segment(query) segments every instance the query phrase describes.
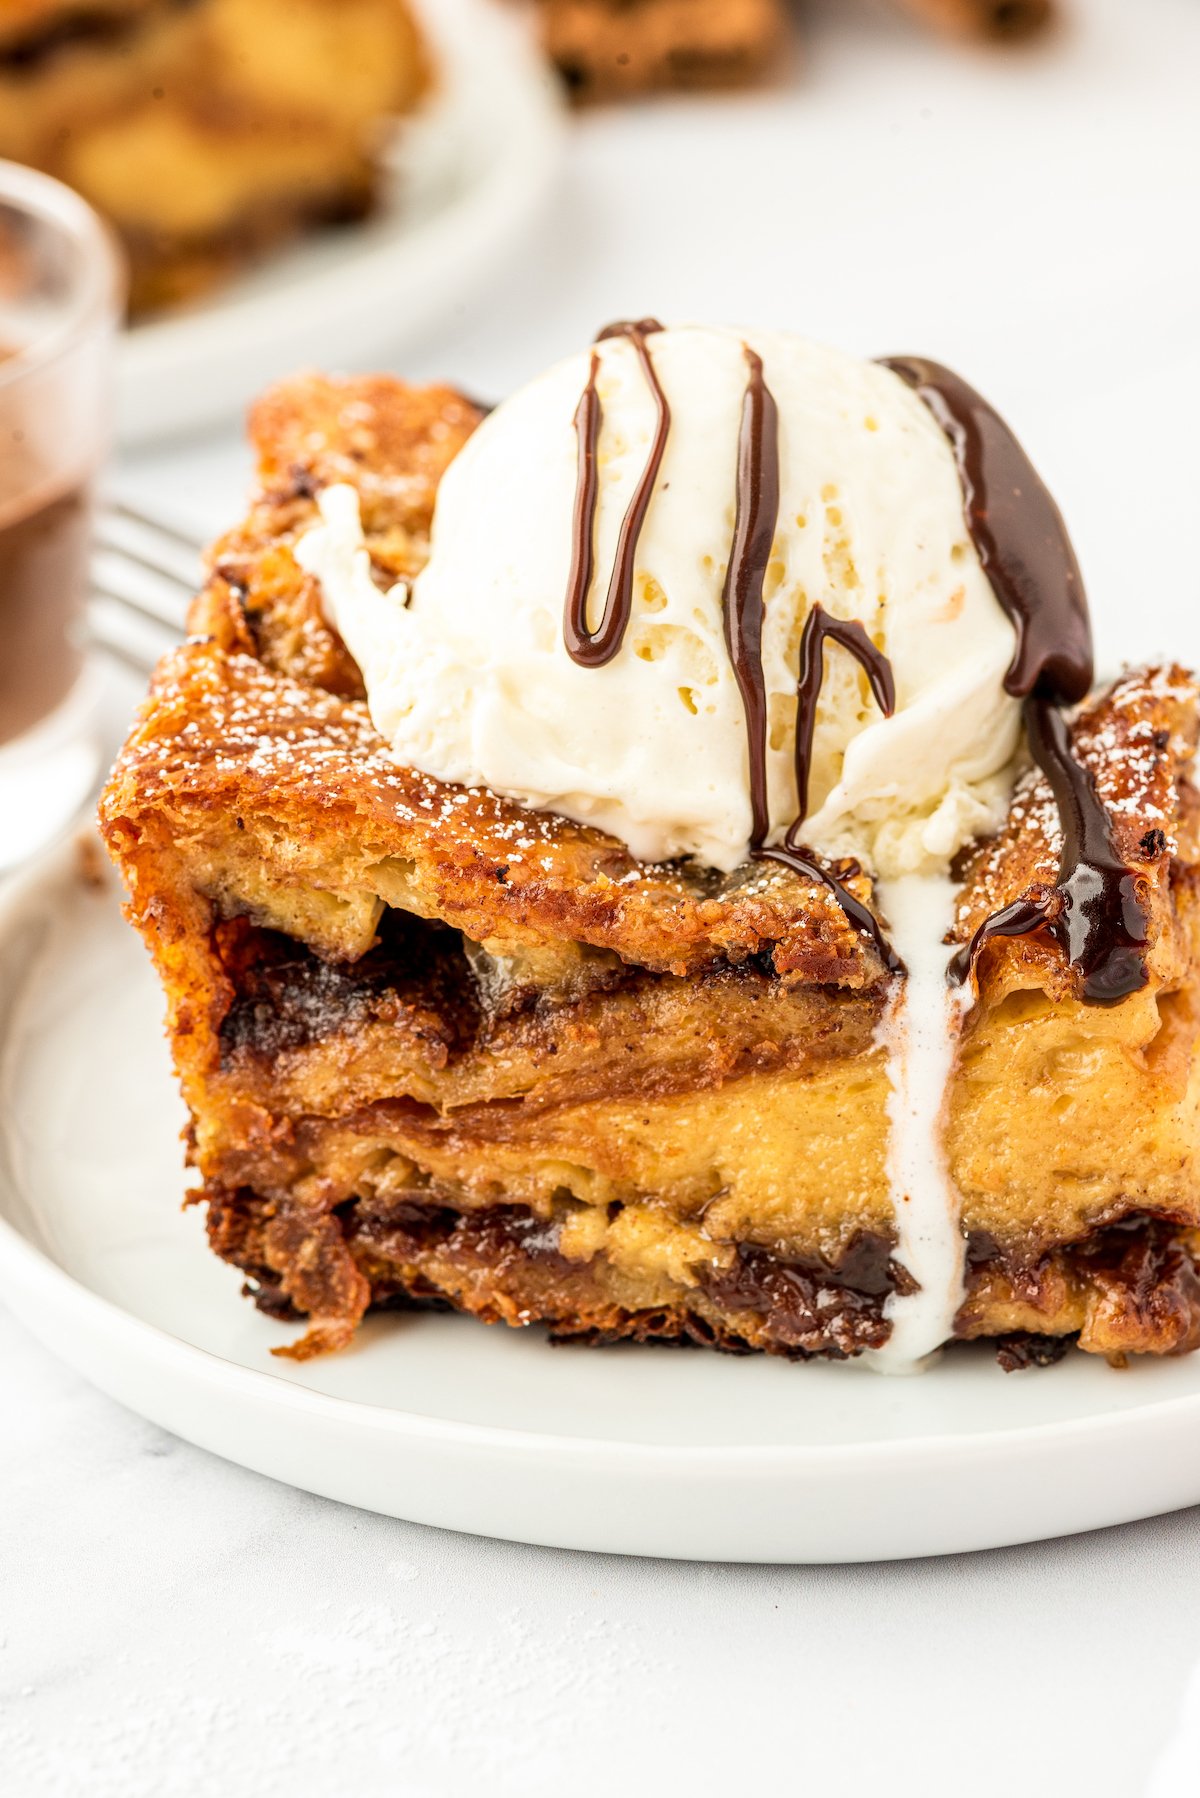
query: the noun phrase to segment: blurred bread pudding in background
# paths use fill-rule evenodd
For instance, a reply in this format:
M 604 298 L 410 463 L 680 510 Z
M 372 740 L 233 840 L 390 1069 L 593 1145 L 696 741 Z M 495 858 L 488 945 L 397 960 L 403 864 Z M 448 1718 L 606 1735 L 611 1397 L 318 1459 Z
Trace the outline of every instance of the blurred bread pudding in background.
M 796 35 L 789 0 L 534 0 L 545 47 L 577 102 L 619 99 L 642 92 L 739 86 L 780 70 Z M 922 25 L 954 37 L 1002 43 L 1026 39 L 1051 22 L 1054 0 L 896 0 L 896 10 L 908 13 Z
M 785 0 L 632 0 L 540 0 L 541 26 L 546 50 L 578 101 L 610 99 L 652 89 L 737 86 L 759 78 L 778 61 L 789 39 Z
M 379 153 L 388 119 L 412 109 L 430 75 L 421 35 L 405 0 L 8 0 L 0 9 L 0 156 L 44 169 L 74 187 L 109 220 L 123 240 L 131 265 L 131 311 L 141 314 L 202 292 L 263 251 L 317 224 L 360 218 L 376 203 L 381 179 Z
M 117 229 L 131 264 L 130 311 L 142 315 L 201 294 L 265 252 L 315 226 L 362 219 L 378 201 L 384 180 L 382 153 L 389 122 L 411 111 L 430 83 L 429 52 L 410 0 L 0 0 L 0 157 L 45 170 L 77 190 Z M 785 70 L 796 30 L 788 0 L 520 0 L 518 5 L 576 101 L 622 99 L 649 91 L 740 87 Z M 900 7 L 934 30 L 999 41 L 1028 37 L 1050 19 L 1053 0 L 899 0 Z

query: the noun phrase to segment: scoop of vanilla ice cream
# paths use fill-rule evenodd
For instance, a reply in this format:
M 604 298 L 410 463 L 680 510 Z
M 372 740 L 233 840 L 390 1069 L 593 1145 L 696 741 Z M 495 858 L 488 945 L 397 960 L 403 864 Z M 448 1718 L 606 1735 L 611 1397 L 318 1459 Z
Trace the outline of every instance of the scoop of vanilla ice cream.
M 950 446 L 924 404 L 890 371 L 789 335 L 683 326 L 649 336 L 648 347 L 671 410 L 671 430 L 636 556 L 632 620 L 619 654 L 599 669 L 576 666 L 562 642 L 578 458 L 573 416 L 588 378 L 590 351 L 565 360 L 514 395 L 484 421 L 446 471 L 438 494 L 429 562 L 409 589 L 382 592 L 372 579 L 352 487 L 332 486 L 320 496 L 321 521 L 298 545 L 298 560 L 320 580 L 328 614 L 362 669 L 374 722 L 399 759 L 448 781 L 483 786 L 613 832 L 646 861 L 686 855 L 727 871 L 746 859 L 752 822 L 745 717 L 724 637 L 722 594 L 734 530 L 739 430 L 751 345 L 778 406 L 781 504 L 765 586 L 762 655 L 768 705 L 771 842 L 780 839 L 798 812 L 793 762 L 799 637 L 811 606 L 860 621 L 893 664 L 895 715 L 882 718 L 859 667 L 840 646 L 827 646 L 803 844 L 826 857 L 850 854 L 883 875 L 943 866 L 962 844 L 997 822 L 1019 733 L 1018 703 L 1002 690 L 1015 636 L 992 591 L 964 525 L 962 494 Z M 651 451 L 654 400 L 631 342 L 616 337 L 598 345 L 601 434 L 591 621 L 602 609 L 622 518 Z

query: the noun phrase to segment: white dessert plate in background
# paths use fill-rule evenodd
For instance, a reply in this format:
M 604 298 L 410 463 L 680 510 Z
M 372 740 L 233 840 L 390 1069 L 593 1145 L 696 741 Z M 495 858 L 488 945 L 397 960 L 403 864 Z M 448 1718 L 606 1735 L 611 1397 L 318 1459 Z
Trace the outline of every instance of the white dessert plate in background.
M 540 1331 L 519 1332 L 442 1314 L 370 1319 L 352 1350 L 298 1367 L 269 1354 L 294 1331 L 259 1315 L 239 1294 L 240 1276 L 207 1253 L 199 1209 L 182 1210 L 181 1109 L 169 1072 L 158 989 L 141 944 L 120 917 L 113 881 L 88 881 L 70 847 L 21 878 L 0 904 L 0 1294 L 41 1340 L 117 1399 L 184 1438 L 253 1469 L 334 1499 L 421 1522 L 553 1546 L 710 1560 L 847 1561 L 975 1550 L 1112 1524 L 1200 1501 L 1200 1356 L 1114 1369 L 1080 1355 L 1047 1369 L 1005 1376 L 986 1351 L 956 1351 L 923 1376 L 890 1379 L 856 1368 L 649 1348 L 551 1348 Z
M 520 22 L 486 0 L 423 0 L 419 7 L 438 67 L 436 90 L 422 111 L 399 127 L 387 196 L 377 214 L 359 225 L 324 230 L 263 261 L 195 306 L 132 326 L 123 334 L 118 363 L 118 426 L 123 442 L 135 443 L 204 426 L 236 413 L 271 380 L 313 363 L 341 368 L 365 366 L 384 349 L 395 350 L 467 297 L 503 259 L 515 253 L 552 190 L 563 134 L 563 110 L 557 87 Z

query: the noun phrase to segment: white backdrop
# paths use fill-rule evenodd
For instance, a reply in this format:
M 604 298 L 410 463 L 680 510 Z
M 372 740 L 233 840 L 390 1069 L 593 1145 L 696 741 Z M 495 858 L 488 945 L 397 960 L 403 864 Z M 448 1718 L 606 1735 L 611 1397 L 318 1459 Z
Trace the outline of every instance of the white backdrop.
M 695 1794 L 744 1786 L 845 1795 L 876 1789 L 929 1798 L 1051 1792 L 1172 1797 L 1199 1784 L 1200 1731 L 1171 1740 L 1200 1643 L 1200 1517 L 1196 1512 L 1064 1543 L 911 1566 L 765 1570 L 622 1562 L 462 1539 L 339 1509 L 205 1457 L 104 1401 L 0 1316 L 0 1775 L 6 1791 L 128 1798 L 275 1792 L 587 1794 L 674 1784 Z M 495 396 L 617 314 L 789 326 L 867 353 L 918 350 L 957 365 L 1008 413 L 1065 506 L 1091 589 L 1102 662 L 1165 650 L 1200 658 L 1200 576 L 1195 553 L 1200 446 L 1199 7 L 1190 0 L 1072 0 L 1076 23 L 1040 48 L 1001 57 L 933 44 L 882 8 L 833 1 L 811 8 L 806 57 L 792 80 L 766 95 L 596 114 L 577 126 L 556 208 L 518 267 L 463 304 L 403 367 Z M 124 471 L 132 490 L 212 530 L 235 514 L 248 465 L 234 431 L 142 456 Z M 329 364 L 353 365 L 346 345 L 330 344 Z M 114 720 L 132 693 L 113 686 Z

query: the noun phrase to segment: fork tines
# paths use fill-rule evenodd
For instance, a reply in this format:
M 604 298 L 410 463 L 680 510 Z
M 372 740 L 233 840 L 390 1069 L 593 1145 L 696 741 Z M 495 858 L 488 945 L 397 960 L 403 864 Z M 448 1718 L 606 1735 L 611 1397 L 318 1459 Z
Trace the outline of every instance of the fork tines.
M 184 634 L 187 606 L 203 580 L 200 540 L 172 522 L 149 515 L 125 500 L 115 498 L 102 504 L 94 524 L 89 621 L 92 637 L 99 647 L 140 671 L 150 669 L 171 640 L 177 640 Z

